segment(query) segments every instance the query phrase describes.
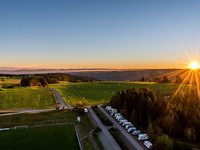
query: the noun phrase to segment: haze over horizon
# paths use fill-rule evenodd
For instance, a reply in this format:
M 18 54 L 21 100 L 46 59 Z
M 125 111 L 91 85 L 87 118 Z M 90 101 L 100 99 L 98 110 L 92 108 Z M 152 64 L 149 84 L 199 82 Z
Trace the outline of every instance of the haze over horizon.
M 194 57 L 200 46 L 200 21 L 199 17 L 200 11 L 199 7 L 200 1 L 196 0 L 192 2 L 183 0 L 177 1 L 161 1 L 157 0 L 149 1 L 145 0 L 141 1 L 94 1 L 88 0 L 84 1 L 68 1 L 60 0 L 56 1 L 50 0 L 11 0 L 7 1 L 0 1 L 0 17 L 1 21 L 0 36 L 0 50 L 1 54 L 0 67 L 32 68 L 55 69 L 105 68 L 128 69 L 156 69 L 179 68 L 185 68 L 189 60 L 188 56 Z

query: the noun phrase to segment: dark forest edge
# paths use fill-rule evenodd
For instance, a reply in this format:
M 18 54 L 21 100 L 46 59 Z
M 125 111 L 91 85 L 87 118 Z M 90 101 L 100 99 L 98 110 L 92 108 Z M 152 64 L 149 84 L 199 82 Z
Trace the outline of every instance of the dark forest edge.
M 118 110 L 123 116 L 136 125 L 137 128 L 141 130 L 146 131 L 154 145 L 154 149 L 158 149 L 164 146 L 168 149 L 190 149 L 191 146 L 182 142 L 178 142 L 174 139 L 180 139 L 189 143 L 195 144 L 200 142 L 200 103 L 196 97 L 195 93 L 188 93 L 185 97 L 181 98 L 177 95 L 171 102 L 169 99 L 165 99 L 161 96 L 159 94 L 155 95 L 151 89 L 145 88 L 141 89 L 137 91 L 133 88 L 125 91 L 117 92 L 115 96 L 112 97 L 109 104 L 114 108 L 118 109 Z M 171 136 L 174 140 L 170 139 Z

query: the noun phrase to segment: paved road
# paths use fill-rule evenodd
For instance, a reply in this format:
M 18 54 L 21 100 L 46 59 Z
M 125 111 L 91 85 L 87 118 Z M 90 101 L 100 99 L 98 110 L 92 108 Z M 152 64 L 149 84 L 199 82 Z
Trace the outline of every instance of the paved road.
M 118 130 L 119 128 L 119 130 L 127 139 L 127 141 L 128 139 L 130 143 L 132 143 L 136 150 L 144 150 L 144 148 L 139 144 L 137 140 L 136 140 L 130 135 L 128 133 L 122 126 L 120 126 L 118 122 L 109 114 L 104 110 L 106 109 L 101 108 L 103 107 L 98 106 L 101 111 L 110 119 L 110 122 L 111 120 L 113 124 Z
M 70 105 L 66 105 L 62 97 L 58 91 L 52 88 L 47 88 L 53 91 L 56 95 L 56 97 L 58 101 L 60 109 L 64 108 L 63 107 L 67 109 L 71 109 L 72 107 Z
M 95 120 L 97 124 L 101 129 L 104 136 L 104 140 L 108 143 L 107 146 L 109 147 L 104 147 L 105 150 L 121 150 L 120 146 L 118 144 L 114 139 L 111 134 L 110 134 L 108 130 L 102 123 L 94 112 L 91 108 L 92 107 L 88 107 L 90 113 L 94 120 Z

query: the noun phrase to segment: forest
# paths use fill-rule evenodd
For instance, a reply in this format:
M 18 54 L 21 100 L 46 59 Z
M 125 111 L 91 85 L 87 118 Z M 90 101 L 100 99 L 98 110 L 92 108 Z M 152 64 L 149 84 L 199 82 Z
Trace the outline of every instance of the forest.
M 195 143 L 200 142 L 200 102 L 197 95 L 192 91 L 184 91 L 188 93 L 183 96 L 178 94 L 172 99 L 167 99 L 157 93 L 155 94 L 151 89 L 147 88 L 141 88 L 138 92 L 133 88 L 125 91 L 117 92 L 111 99 L 110 104 L 113 108 L 117 108 L 120 113 L 126 118 L 137 126 L 145 130 L 150 136 L 152 141 L 155 142 L 158 138 L 164 134 L 174 138 L 181 139 L 188 142 Z

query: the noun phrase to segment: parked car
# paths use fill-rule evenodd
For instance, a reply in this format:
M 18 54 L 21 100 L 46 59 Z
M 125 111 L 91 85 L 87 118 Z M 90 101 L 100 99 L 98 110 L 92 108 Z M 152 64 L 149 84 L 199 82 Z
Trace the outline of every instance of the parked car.
M 84 112 L 87 113 L 88 113 L 88 109 L 86 108 L 84 108 Z
M 117 112 L 117 109 L 113 109 L 113 108 L 109 110 L 109 113 Z
M 153 144 L 149 141 L 144 141 L 144 145 L 149 149 L 152 149 L 153 148 Z
M 132 132 L 136 130 L 136 128 L 134 127 L 132 127 L 128 129 L 127 132 Z
M 148 140 L 148 138 L 149 138 L 147 134 L 139 134 L 138 139 L 139 140 Z
M 125 122 L 127 122 L 127 120 L 125 119 L 123 119 L 119 121 L 119 124 L 121 124 Z
M 127 129 L 131 127 L 135 127 L 134 126 L 133 124 L 128 124 L 124 127 Z
M 115 113 L 114 115 L 115 119 L 118 115 L 121 115 L 121 113 Z
M 111 106 L 107 106 L 106 109 L 107 111 L 112 108 Z
M 124 126 L 130 124 L 131 125 L 133 123 L 126 121 L 128 122 L 125 122 L 121 125 Z
M 122 118 L 122 115 L 118 115 L 114 118 L 119 119 L 117 118 Z
M 116 117 L 116 120 L 119 121 L 123 119 L 124 119 L 123 116 L 120 115 Z
M 133 133 L 133 135 L 137 135 L 141 134 L 141 131 L 139 130 L 135 130 L 137 131 L 133 131 L 132 135 Z
M 111 116 L 113 116 L 118 112 L 111 112 Z

